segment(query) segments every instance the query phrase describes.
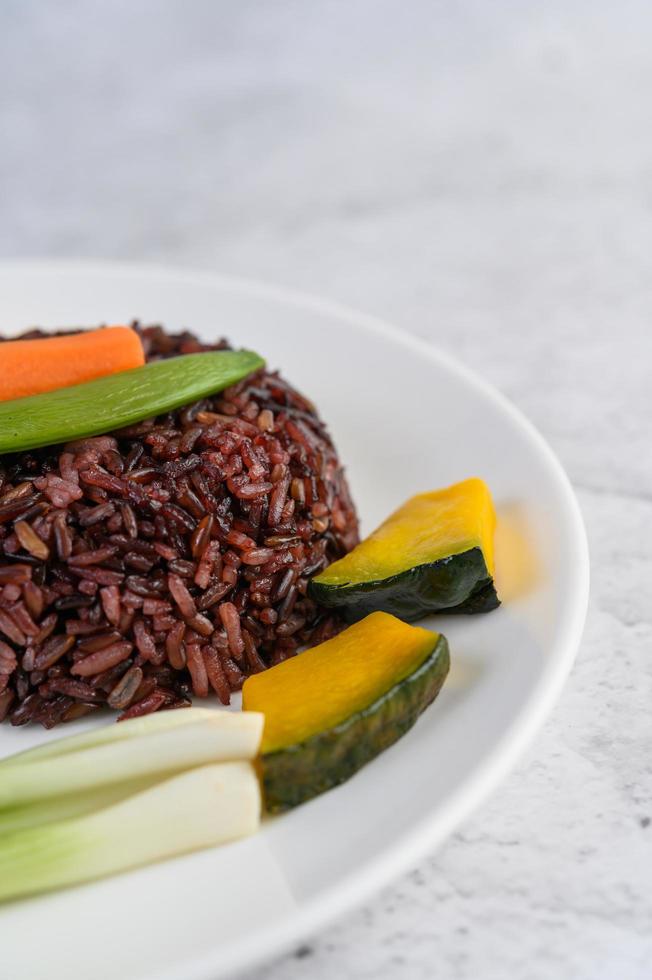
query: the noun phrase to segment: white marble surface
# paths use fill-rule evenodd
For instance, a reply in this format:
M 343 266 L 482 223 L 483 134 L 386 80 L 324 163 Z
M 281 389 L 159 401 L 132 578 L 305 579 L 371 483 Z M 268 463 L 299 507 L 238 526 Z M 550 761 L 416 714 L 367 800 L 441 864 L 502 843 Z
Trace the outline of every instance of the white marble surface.
M 82 256 L 172 261 L 271 280 L 311 290 L 383 315 L 453 352 L 498 385 L 533 419 L 560 455 L 578 490 L 591 540 L 593 579 L 590 615 L 578 662 L 561 701 L 517 771 L 441 850 L 371 903 L 248 980 L 299 979 L 575 980 L 647 980 L 652 971 L 652 587 L 652 400 L 649 378 L 652 361 L 652 131 L 650 117 L 652 8 L 646 2 L 374 2 L 116 2 L 5 0 L 0 6 L 0 256 Z

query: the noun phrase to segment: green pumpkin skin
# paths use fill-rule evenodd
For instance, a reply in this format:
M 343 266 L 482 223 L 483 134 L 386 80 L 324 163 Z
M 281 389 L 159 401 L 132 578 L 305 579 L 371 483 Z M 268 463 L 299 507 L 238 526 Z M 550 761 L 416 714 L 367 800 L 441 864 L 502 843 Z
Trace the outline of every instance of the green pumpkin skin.
M 481 548 L 475 547 L 459 554 L 448 556 L 431 563 L 419 565 L 384 579 L 341 585 L 331 585 L 312 580 L 309 586 L 309 595 L 320 605 L 340 611 L 347 621 L 354 622 L 375 611 L 386 611 L 407 622 L 415 621 L 434 612 L 465 613 L 469 614 L 492 611 L 500 603 Z
M 438 635 L 432 652 L 413 672 L 390 688 L 378 699 L 336 726 L 319 733 L 300 743 L 263 755 L 260 760 L 260 768 L 267 810 L 273 813 L 288 810 L 344 782 L 368 762 L 394 743 L 413 726 L 419 716 L 437 696 L 448 674 L 450 663 L 448 644 L 444 636 Z

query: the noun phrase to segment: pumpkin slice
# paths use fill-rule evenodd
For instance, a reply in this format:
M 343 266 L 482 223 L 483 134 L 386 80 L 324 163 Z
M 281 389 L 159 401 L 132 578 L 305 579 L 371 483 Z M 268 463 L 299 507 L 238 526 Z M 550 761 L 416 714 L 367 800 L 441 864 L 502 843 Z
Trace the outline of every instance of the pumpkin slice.
M 265 724 L 261 749 L 261 768 L 267 808 L 273 812 L 291 808 L 341 783 L 403 735 L 437 695 L 449 670 L 448 644 L 443 636 L 405 623 L 386 613 L 376 612 L 327 641 L 264 672 L 248 677 L 243 688 L 243 710 L 264 712 Z
M 496 518 L 490 493 L 483 480 L 471 478 L 447 488 L 414 496 L 387 519 L 382 525 L 344 557 L 335 562 L 312 580 L 308 589 L 313 599 L 324 606 L 340 609 L 349 621 L 354 621 L 376 610 L 385 610 L 409 622 L 436 611 L 473 613 L 490 611 L 500 605 L 493 580 L 494 565 L 493 540 Z

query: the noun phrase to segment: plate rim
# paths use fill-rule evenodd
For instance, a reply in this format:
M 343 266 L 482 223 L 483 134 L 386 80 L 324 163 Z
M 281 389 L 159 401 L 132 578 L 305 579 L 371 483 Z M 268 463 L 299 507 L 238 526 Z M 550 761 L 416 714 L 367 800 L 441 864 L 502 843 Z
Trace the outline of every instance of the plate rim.
M 26 275 L 75 275 L 175 281 L 186 286 L 211 286 L 226 291 L 256 296 L 336 318 L 406 346 L 471 385 L 503 411 L 537 449 L 555 481 L 573 539 L 568 542 L 575 570 L 570 591 L 574 592 L 556 641 L 548 649 L 548 659 L 539 681 L 500 740 L 469 775 L 463 784 L 439 806 L 435 821 L 430 810 L 379 858 L 367 862 L 299 909 L 285 922 L 257 930 L 254 941 L 236 941 L 228 950 L 209 952 L 185 962 L 183 980 L 208 980 L 254 968 L 274 958 L 360 904 L 416 864 L 423 855 L 430 853 L 487 798 L 490 792 L 502 782 L 531 743 L 556 702 L 573 665 L 582 636 L 588 605 L 590 572 L 588 542 L 582 514 L 568 475 L 549 443 L 522 411 L 501 391 L 447 351 L 381 318 L 313 294 L 257 279 L 213 272 L 208 269 L 161 263 L 75 259 L 19 258 L 0 260 L 0 276 L 15 273 Z M 151 975 L 141 975 L 141 980 L 180 980 L 176 967 Z

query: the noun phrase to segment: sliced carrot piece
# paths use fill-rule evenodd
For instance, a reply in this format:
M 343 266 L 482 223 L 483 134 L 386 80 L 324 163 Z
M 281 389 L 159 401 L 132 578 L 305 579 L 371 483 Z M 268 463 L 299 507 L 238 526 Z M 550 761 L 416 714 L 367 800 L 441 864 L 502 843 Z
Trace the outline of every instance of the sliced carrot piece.
M 42 393 L 82 383 L 104 376 L 138 367 L 144 365 L 144 353 L 139 336 L 133 329 L 123 326 L 114 326 L 75 334 L 37 339 L 6 341 L 0 343 L 0 402 Z

